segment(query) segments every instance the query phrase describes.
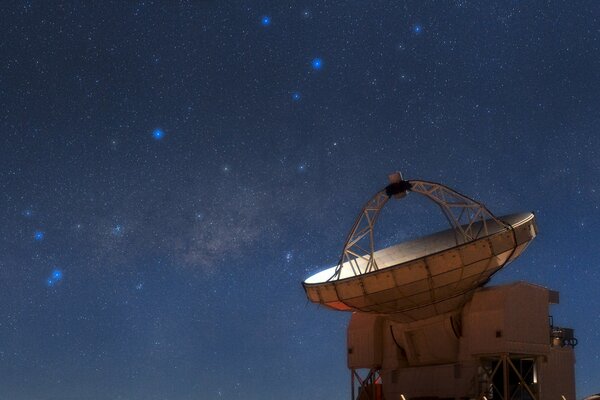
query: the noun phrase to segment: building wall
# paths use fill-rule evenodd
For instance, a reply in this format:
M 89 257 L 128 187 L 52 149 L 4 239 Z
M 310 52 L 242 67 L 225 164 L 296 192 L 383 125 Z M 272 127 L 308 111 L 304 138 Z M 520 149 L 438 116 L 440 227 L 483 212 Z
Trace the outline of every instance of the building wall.
M 521 282 L 508 285 L 479 289 L 463 310 L 461 348 L 461 359 L 468 359 L 477 354 L 510 353 L 537 354 L 546 354 L 549 349 L 549 327 L 548 316 L 549 312 L 548 289 L 539 286 Z
M 454 313 L 408 323 L 396 321 L 390 316 L 354 313 L 348 329 L 349 368 L 380 368 L 386 400 L 399 399 L 402 393 L 408 400 L 412 397 L 471 398 L 477 397 L 482 386 L 482 369 L 479 365 L 481 359 L 492 359 L 503 354 L 537 360 L 537 388 L 541 400 L 562 400 L 560 396 L 564 395 L 566 400 L 575 400 L 574 365 L 574 353 L 571 347 L 551 347 L 548 315 L 550 298 L 548 289 L 528 283 L 520 282 L 514 284 L 479 289 L 463 310 L 461 318 Z
M 540 388 L 540 400 L 561 400 L 563 395 L 566 400 L 576 400 L 574 367 L 575 361 L 574 351 L 572 347 L 552 347 L 546 358 L 546 362 L 540 363 L 539 369 L 540 381 L 542 385 Z

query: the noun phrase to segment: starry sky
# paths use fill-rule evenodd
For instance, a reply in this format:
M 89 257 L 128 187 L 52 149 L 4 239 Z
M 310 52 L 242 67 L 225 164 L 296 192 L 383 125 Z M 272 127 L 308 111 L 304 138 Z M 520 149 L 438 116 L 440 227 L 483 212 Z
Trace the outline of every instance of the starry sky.
M 346 234 L 363 203 L 387 184 L 387 174 L 400 169 L 406 178 L 438 181 L 484 203 L 497 215 L 529 210 L 536 212 L 540 234 L 521 258 L 495 276 L 492 284 L 524 280 L 561 291 L 561 303 L 550 308 L 556 324 L 576 329 L 577 398 L 600 391 L 600 250 L 600 4 L 596 1 L 333 1 L 205 1 L 4 1 L 0 5 L 0 278 L 0 399 L 22 400 L 348 399 L 350 390 L 345 358 L 345 333 L 349 315 L 308 304 L 300 282 L 337 261 Z M 412 195 L 385 208 L 376 234 L 382 247 L 446 227 L 442 215 L 422 198 Z

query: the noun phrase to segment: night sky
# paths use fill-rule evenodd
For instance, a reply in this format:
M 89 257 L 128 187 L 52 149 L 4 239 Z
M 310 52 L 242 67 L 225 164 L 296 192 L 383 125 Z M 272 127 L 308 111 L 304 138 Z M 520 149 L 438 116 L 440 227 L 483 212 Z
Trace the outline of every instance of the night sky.
M 0 8 L 0 399 L 27 400 L 349 399 L 349 373 L 346 367 L 345 333 L 349 315 L 308 304 L 300 283 L 313 273 L 336 263 L 349 227 L 365 201 L 387 184 L 387 174 L 400 169 L 406 178 L 438 181 L 484 203 L 496 214 L 534 210 L 540 233 L 524 255 L 493 278 L 492 283 L 526 280 L 561 292 L 561 303 L 550 308 L 555 324 L 576 329 L 577 398 L 600 391 L 600 209 L 600 3 L 596 1 L 409 1 L 108 1 L 66 2 L 6 0 Z M 378 237 L 383 246 L 446 227 L 443 216 L 424 199 L 412 194 L 383 210 Z

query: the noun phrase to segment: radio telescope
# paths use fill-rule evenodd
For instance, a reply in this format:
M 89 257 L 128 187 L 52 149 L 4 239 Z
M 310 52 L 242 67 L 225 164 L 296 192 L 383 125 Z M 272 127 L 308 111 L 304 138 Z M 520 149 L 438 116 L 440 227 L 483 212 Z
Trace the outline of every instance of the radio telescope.
M 352 399 L 494 399 L 541 400 L 559 398 L 574 400 L 574 347 L 577 342 L 572 329 L 557 327 L 548 316 L 549 304 L 558 304 L 558 292 L 524 282 L 495 287 L 484 287 L 495 273 L 521 255 L 537 234 L 534 213 L 528 212 L 496 216 L 482 204 L 441 184 L 422 180 L 405 180 L 398 172 L 388 176 L 390 183 L 367 201 L 348 233 L 338 263 L 307 278 L 302 284 L 310 301 L 334 310 L 351 311 L 352 317 L 348 329 L 348 366 L 352 372 Z M 380 212 L 391 198 L 401 199 L 409 193 L 420 195 L 437 205 L 449 223 L 449 229 L 382 249 L 375 249 L 374 230 Z M 359 369 L 369 370 L 366 378 L 360 378 Z M 360 383 L 358 397 L 354 396 L 355 382 Z
M 477 288 L 485 284 L 495 272 L 519 256 L 536 235 L 535 217 L 532 213 L 511 214 L 497 218 L 483 205 L 441 184 L 417 180 L 403 181 L 400 173 L 389 176 L 391 183 L 368 201 L 361 211 L 348 235 L 339 263 L 306 279 L 303 285 L 310 300 L 336 310 L 393 314 L 397 319 L 413 321 L 460 309 Z M 380 212 L 391 197 L 403 198 L 409 192 L 421 195 L 437 204 L 449 222 L 451 229 L 376 251 L 374 241 L 374 229 Z

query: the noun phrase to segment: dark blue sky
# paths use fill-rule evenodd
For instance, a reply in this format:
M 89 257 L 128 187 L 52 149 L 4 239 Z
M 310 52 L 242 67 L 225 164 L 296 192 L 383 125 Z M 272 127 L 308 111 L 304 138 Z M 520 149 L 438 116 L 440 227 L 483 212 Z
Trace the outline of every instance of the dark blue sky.
M 402 170 L 406 178 L 438 181 L 485 203 L 496 214 L 535 210 L 540 233 L 523 257 L 495 276 L 492 283 L 526 280 L 561 291 L 561 304 L 552 308 L 556 324 L 574 327 L 579 340 L 576 369 L 578 397 L 600 391 L 600 273 L 598 269 L 600 221 L 600 3 L 593 1 L 493 2 L 455 1 L 296 2 L 192 1 L 2 2 L 0 27 L 0 398 L 19 400 L 186 399 L 349 398 L 349 373 L 345 366 L 345 330 L 349 316 L 308 305 L 300 281 L 337 261 L 346 233 L 364 201 L 385 185 L 388 172 Z M 441 215 L 408 198 L 382 215 L 381 239 L 384 244 L 434 230 L 443 222 Z

